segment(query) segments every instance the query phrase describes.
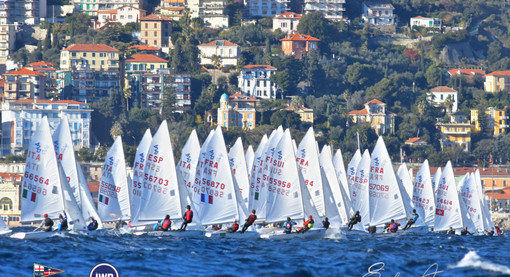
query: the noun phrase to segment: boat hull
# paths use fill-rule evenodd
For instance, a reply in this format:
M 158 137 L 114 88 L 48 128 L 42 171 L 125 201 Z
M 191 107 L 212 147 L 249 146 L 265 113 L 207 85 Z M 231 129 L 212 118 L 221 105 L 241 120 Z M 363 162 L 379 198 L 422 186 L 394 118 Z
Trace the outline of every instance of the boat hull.
M 12 230 L 7 229 L 9 230 L 4 230 L 0 231 L 0 235 L 4 235 L 8 234 L 12 232 Z
M 247 231 L 243 233 L 237 232 L 230 233 L 226 231 L 222 230 L 218 231 L 209 231 L 205 233 L 205 236 L 211 238 L 224 238 L 245 239 L 257 239 L 262 235 L 257 232 L 251 231 Z
M 55 236 L 62 234 L 62 232 L 54 231 L 50 231 L 52 232 L 19 232 L 15 233 L 10 236 L 11 238 L 20 239 L 43 239 Z
M 268 233 L 261 234 L 260 237 L 264 239 L 283 240 L 287 240 L 296 238 L 307 239 L 319 239 L 324 238 L 324 237 L 326 233 L 326 229 L 322 228 L 320 229 L 311 229 L 308 231 L 304 233 L 294 233 L 288 234 L 284 233 L 282 229 Z
M 146 233 L 149 236 L 166 237 L 164 236 L 177 237 L 184 237 L 199 238 L 203 238 L 205 233 L 204 231 L 198 230 L 188 230 L 184 231 L 172 230 L 170 231 L 150 231 Z M 135 235 L 137 235 L 136 232 Z

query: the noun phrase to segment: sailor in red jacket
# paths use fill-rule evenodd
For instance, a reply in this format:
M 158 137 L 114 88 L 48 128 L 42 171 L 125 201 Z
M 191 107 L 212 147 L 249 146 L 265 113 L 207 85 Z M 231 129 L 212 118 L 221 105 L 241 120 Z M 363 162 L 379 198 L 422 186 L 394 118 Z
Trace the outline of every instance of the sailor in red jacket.
M 230 233 L 234 233 L 234 232 L 238 231 L 239 227 L 239 223 L 238 225 L 237 220 L 234 220 L 233 225 L 232 223 L 232 227 L 228 228 L 228 232 Z
M 183 216 L 183 222 L 179 230 L 181 231 L 185 231 L 188 223 L 191 223 L 193 218 L 193 211 L 191 211 L 191 209 L 190 205 L 187 205 L 187 209 L 184 215 Z
M 240 233 L 244 233 L 256 220 L 257 218 L 256 214 L 256 210 L 254 208 L 251 213 L 246 220 L 244 225 Z

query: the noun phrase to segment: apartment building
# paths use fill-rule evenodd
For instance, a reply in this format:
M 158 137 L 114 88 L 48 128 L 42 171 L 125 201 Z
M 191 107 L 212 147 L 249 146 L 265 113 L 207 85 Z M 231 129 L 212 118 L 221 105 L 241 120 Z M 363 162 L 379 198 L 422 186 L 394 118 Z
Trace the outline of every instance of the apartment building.
M 226 14 L 225 9 L 227 5 L 227 1 L 223 0 L 187 0 L 187 7 L 190 11 L 192 18 L 201 18 L 208 27 L 215 28 L 228 28 L 228 17 Z
M 482 119 L 479 114 L 479 110 L 473 109 L 469 112 L 471 113 L 470 121 L 473 126 L 475 131 L 485 131 L 495 136 L 508 133 L 509 126 L 508 121 L 509 118 L 505 109 L 498 109 L 494 107 L 488 107 L 484 112 L 485 116 L 486 117 Z
M 282 45 L 282 50 L 284 54 L 289 56 L 291 55 L 298 59 L 302 59 L 303 55 L 308 55 L 312 51 L 319 52 L 318 44 L 320 40 L 311 36 L 307 35 L 299 34 L 293 34 L 281 39 Z
M 167 69 L 168 61 L 166 60 L 151 54 L 133 54 L 125 60 L 125 68 L 126 72 L 148 71 L 158 69 Z
M 40 19 L 47 17 L 47 0 L 2 0 L 0 3 L 0 24 L 19 24 L 36 25 L 40 23 Z
M 140 19 L 146 16 L 146 11 L 132 6 L 122 6 L 121 8 L 115 9 L 98 10 L 97 20 L 94 27 L 95 29 L 99 29 L 104 27 L 110 24 L 121 23 L 119 24 L 125 25 L 129 23 L 139 23 Z
M 324 16 L 327 19 L 335 21 L 342 21 L 347 19 L 344 16 L 346 0 L 304 0 L 305 4 L 304 9 L 305 13 L 316 12 L 321 12 Z
M 26 65 L 26 68 L 31 69 L 29 70 L 36 71 L 42 73 L 46 76 L 46 84 L 45 89 L 46 93 L 53 92 L 56 88 L 57 82 L 57 75 L 56 73 L 58 69 L 58 65 L 51 63 L 43 61 L 32 63 Z
M 60 99 L 72 100 L 82 102 L 98 102 L 104 99 L 108 99 L 111 93 L 121 93 L 120 88 L 120 74 L 118 70 L 112 70 L 108 71 L 100 70 L 72 69 L 74 70 L 58 71 L 57 89 Z
M 20 68 L 22 69 L 9 72 L 4 75 L 4 86 L 3 88 L 4 92 L 2 98 L 2 103 L 7 102 L 23 99 L 45 99 L 46 75 L 40 72 L 31 70 L 27 68 Z
M 81 102 L 65 100 L 41 100 L 27 99 L 10 102 L 6 102 L 2 104 L 2 134 L 3 142 L 6 152 L 13 154 L 22 154 L 28 147 L 33 135 L 45 115 L 48 119 L 51 129 L 55 129 L 60 123 L 63 117 L 68 116 L 73 144 L 76 150 L 83 147 L 90 148 L 90 136 L 91 108 L 86 104 Z
M 494 93 L 502 91 L 509 93 L 510 93 L 510 70 L 506 70 L 508 71 L 497 71 L 487 74 L 486 75 L 484 85 L 485 92 L 492 93 Z
M 267 99 L 276 99 L 276 95 L 277 85 L 270 80 L 272 74 L 276 73 L 277 69 L 269 65 L 248 65 L 243 67 L 238 77 L 238 85 L 241 90 L 242 94 L 247 95 L 253 97 Z
M 157 48 L 169 47 L 171 43 L 170 39 L 172 32 L 172 19 L 166 16 L 160 15 L 151 14 L 141 19 L 141 41 L 148 46 L 159 47 Z
M 223 94 L 220 99 L 220 107 L 218 108 L 217 115 L 218 125 L 227 129 L 235 127 L 246 129 L 254 129 L 256 124 L 256 104 L 257 100 L 255 97 L 251 97 L 238 93 L 235 94 L 229 97 L 227 94 Z
M 119 50 L 103 44 L 74 44 L 62 50 L 60 58 L 60 66 L 61 70 L 67 70 L 78 69 L 106 71 L 113 70 L 119 70 Z
M 297 31 L 297 27 L 302 16 L 299 14 L 292 12 L 287 12 L 283 13 L 277 14 L 276 15 L 273 19 L 273 25 L 272 30 L 275 31 L 279 29 L 284 33 L 289 34 L 296 33 Z
M 391 4 L 386 2 L 363 2 L 362 7 L 362 19 L 367 23 L 373 26 L 392 26 L 396 24 L 395 20 L 395 16 L 393 12 L 395 7 Z
M 290 0 L 247 0 L 245 1 L 248 12 L 251 17 L 274 17 L 275 15 L 287 12 L 290 10 Z
M 78 8 L 80 11 L 84 12 L 88 15 L 93 16 L 98 16 L 98 10 L 116 10 L 125 6 L 129 6 L 144 9 L 147 0 L 73 0 L 74 6 Z
M 173 20 L 178 21 L 184 14 L 184 12 L 187 6 L 186 0 L 162 0 L 160 4 L 160 12 L 162 15 L 170 17 Z
M 473 126 L 467 121 L 467 117 L 464 113 L 458 112 L 451 115 L 451 119 L 450 122 L 443 123 L 443 122 L 436 123 L 436 127 L 440 130 L 441 134 L 440 145 L 441 143 L 441 150 L 443 151 L 456 146 L 460 146 L 465 152 L 471 152 L 471 131 Z
M 15 48 L 16 34 L 15 26 L 12 24 L 0 24 L 0 64 L 5 64 L 8 58 L 13 52 Z

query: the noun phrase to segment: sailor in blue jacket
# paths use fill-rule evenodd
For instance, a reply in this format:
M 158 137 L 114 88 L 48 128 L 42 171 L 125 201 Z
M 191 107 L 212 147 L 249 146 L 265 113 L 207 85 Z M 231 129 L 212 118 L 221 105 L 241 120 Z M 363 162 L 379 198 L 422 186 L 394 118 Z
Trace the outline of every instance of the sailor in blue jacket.
M 293 221 L 292 221 L 290 217 L 289 217 L 286 219 L 288 220 L 283 223 L 284 231 L 284 233 L 289 234 L 292 232 L 292 226 L 296 225 L 297 223 Z
M 416 211 L 417 210 L 413 209 L 413 214 L 411 214 L 410 218 L 405 227 L 404 226 L 404 230 L 406 230 L 410 228 L 411 228 L 412 225 L 416 222 L 419 217 L 419 216 Z

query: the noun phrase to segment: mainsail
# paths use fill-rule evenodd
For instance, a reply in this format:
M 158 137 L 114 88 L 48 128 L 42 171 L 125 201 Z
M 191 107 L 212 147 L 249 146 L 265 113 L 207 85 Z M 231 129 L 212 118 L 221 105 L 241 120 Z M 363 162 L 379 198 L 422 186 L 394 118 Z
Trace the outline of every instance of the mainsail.
M 142 199 L 142 190 L 141 188 L 143 184 L 145 165 L 146 165 L 147 155 L 152 139 L 150 129 L 147 129 L 138 146 L 136 151 L 135 158 L 133 164 L 133 176 L 130 185 L 131 214 L 132 224 L 137 225 L 138 223 L 138 216 L 143 202 Z
M 428 161 L 426 159 L 416 175 L 415 181 L 413 187 L 413 192 L 412 199 L 415 210 L 416 209 L 417 213 L 424 221 L 426 225 L 432 228 L 434 227 L 435 215 L 435 207 L 436 209 L 434 192 L 433 188 Z
M 436 203 L 436 213 L 434 227 L 434 231 L 443 231 L 448 230 L 450 226 L 454 229 L 459 229 L 464 227 L 460 206 L 459 198 L 456 185 L 452 167 L 450 161 L 448 161 L 437 184 Z

